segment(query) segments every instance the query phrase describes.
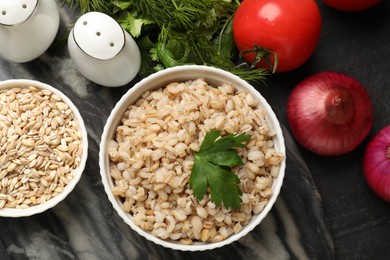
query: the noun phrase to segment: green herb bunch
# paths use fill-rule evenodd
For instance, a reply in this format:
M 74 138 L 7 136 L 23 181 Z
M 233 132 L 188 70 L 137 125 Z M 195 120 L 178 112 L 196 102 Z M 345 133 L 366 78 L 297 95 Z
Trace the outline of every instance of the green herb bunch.
M 142 61 L 140 73 L 144 76 L 165 68 L 188 64 L 208 65 L 229 71 L 248 81 L 262 81 L 269 72 L 261 68 L 252 68 L 243 63 L 239 64 L 239 55 L 235 45 L 232 30 L 232 22 L 234 14 L 239 4 L 238 0 L 231 1 L 227 0 L 61 0 L 67 5 L 80 7 L 81 14 L 92 11 L 102 12 L 111 16 L 128 32 L 134 37 L 141 51 Z

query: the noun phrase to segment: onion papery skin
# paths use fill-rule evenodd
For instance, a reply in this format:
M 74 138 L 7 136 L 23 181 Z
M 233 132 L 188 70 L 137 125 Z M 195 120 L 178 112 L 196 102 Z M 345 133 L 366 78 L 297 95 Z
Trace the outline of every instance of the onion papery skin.
M 373 107 L 371 99 L 368 93 L 361 83 L 349 76 L 338 72 L 321 72 L 308 77 L 300 82 L 292 91 L 287 101 L 287 120 L 293 135 L 298 143 L 308 150 L 320 155 L 331 156 L 336 156 L 348 153 L 356 148 L 364 141 L 371 129 L 373 124 Z
M 390 124 L 376 134 L 372 140 L 368 144 L 365 150 L 363 161 L 363 166 L 364 176 L 369 187 L 380 197 L 390 203 L 390 149 Z

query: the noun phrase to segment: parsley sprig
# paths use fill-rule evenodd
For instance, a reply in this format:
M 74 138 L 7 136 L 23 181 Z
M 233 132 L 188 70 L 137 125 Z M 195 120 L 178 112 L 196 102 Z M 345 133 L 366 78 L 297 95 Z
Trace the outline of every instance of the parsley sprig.
M 222 201 L 224 207 L 227 209 L 231 208 L 234 209 L 240 208 L 242 202 L 241 197 L 242 193 L 238 186 L 240 180 L 237 175 L 231 171 L 231 167 L 243 165 L 243 161 L 234 147 L 239 148 L 245 147 L 245 143 L 252 137 L 246 134 L 231 134 L 221 137 L 220 130 L 211 130 L 206 134 L 198 152 L 194 152 L 194 163 L 189 181 L 190 186 L 196 199 L 200 201 L 206 195 L 208 187 L 210 188 L 211 201 L 220 206 Z

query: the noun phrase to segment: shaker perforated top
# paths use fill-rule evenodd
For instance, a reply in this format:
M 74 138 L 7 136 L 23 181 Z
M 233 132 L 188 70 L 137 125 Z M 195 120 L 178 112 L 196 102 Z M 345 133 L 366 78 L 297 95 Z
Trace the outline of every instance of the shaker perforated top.
M 108 60 L 112 59 L 119 54 L 119 53 L 123 48 L 125 44 L 125 35 L 123 30 L 115 20 L 109 16 L 105 14 L 97 12 L 91 12 L 83 15 L 76 23 L 73 29 L 73 36 L 76 43 L 80 48 L 83 51 L 91 57 L 101 60 Z
M 33 13 L 38 4 L 38 0 L 0 0 L 0 24 L 10 26 L 21 24 L 27 20 Z

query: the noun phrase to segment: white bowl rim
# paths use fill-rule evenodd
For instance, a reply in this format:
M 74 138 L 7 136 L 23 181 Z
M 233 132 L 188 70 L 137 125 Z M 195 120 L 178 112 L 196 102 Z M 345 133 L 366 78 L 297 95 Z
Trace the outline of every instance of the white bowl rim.
M 37 205 L 32 206 L 28 208 L 23 209 L 15 208 L 6 208 L 0 209 L 0 217 L 24 217 L 31 216 L 36 214 L 41 213 L 55 206 L 67 197 L 73 190 L 80 179 L 85 168 L 86 163 L 88 155 L 88 137 L 87 132 L 84 121 L 78 109 L 68 97 L 63 93 L 59 90 L 48 84 L 44 83 L 40 81 L 28 79 L 9 79 L 7 80 L 0 81 L 0 89 L 7 89 L 15 87 L 24 87 L 33 86 L 42 89 L 46 89 L 59 96 L 71 109 L 76 119 L 79 124 L 79 129 L 82 135 L 82 153 L 81 160 L 74 178 L 65 186 L 64 191 L 55 196 L 48 200 L 44 203 Z
M 162 70 L 148 76 L 137 83 L 124 94 L 114 107 L 109 116 L 104 127 L 101 139 L 99 155 L 100 174 L 105 191 L 113 207 L 122 219 L 135 231 L 140 235 L 157 244 L 167 248 L 184 251 L 200 251 L 209 250 L 221 247 L 231 243 L 243 237 L 257 226 L 266 216 L 273 206 L 280 192 L 282 186 L 285 173 L 286 161 L 286 152 L 283 134 L 279 121 L 271 107 L 261 94 L 251 85 L 246 81 L 235 75 L 221 69 L 203 65 L 183 65 Z M 256 220 L 249 223 L 239 232 L 230 236 L 222 241 L 213 243 L 205 243 L 197 242 L 190 245 L 186 245 L 173 241 L 161 239 L 142 229 L 132 222 L 130 214 L 124 212 L 118 199 L 112 194 L 111 187 L 111 179 L 109 175 L 105 170 L 108 165 L 108 156 L 105 150 L 106 145 L 110 139 L 110 127 L 118 124 L 118 120 L 114 121 L 117 114 L 123 114 L 124 110 L 133 102 L 126 102 L 133 95 L 137 95 L 133 100 L 137 100 L 145 90 L 141 91 L 138 89 L 148 85 L 154 85 L 154 87 L 148 87 L 147 90 L 165 86 L 164 84 L 172 82 L 171 80 L 158 84 L 153 83 L 161 77 L 175 73 L 182 74 L 188 73 L 183 78 L 190 79 L 204 78 L 206 76 L 196 76 L 203 72 L 204 75 L 211 74 L 216 74 L 227 79 L 225 82 L 229 79 L 248 89 L 260 102 L 267 112 L 267 120 L 271 127 L 275 131 L 277 138 L 275 144 L 277 151 L 284 154 L 285 156 L 280 165 L 279 175 L 273 185 L 273 194 L 261 213 L 251 218 Z

